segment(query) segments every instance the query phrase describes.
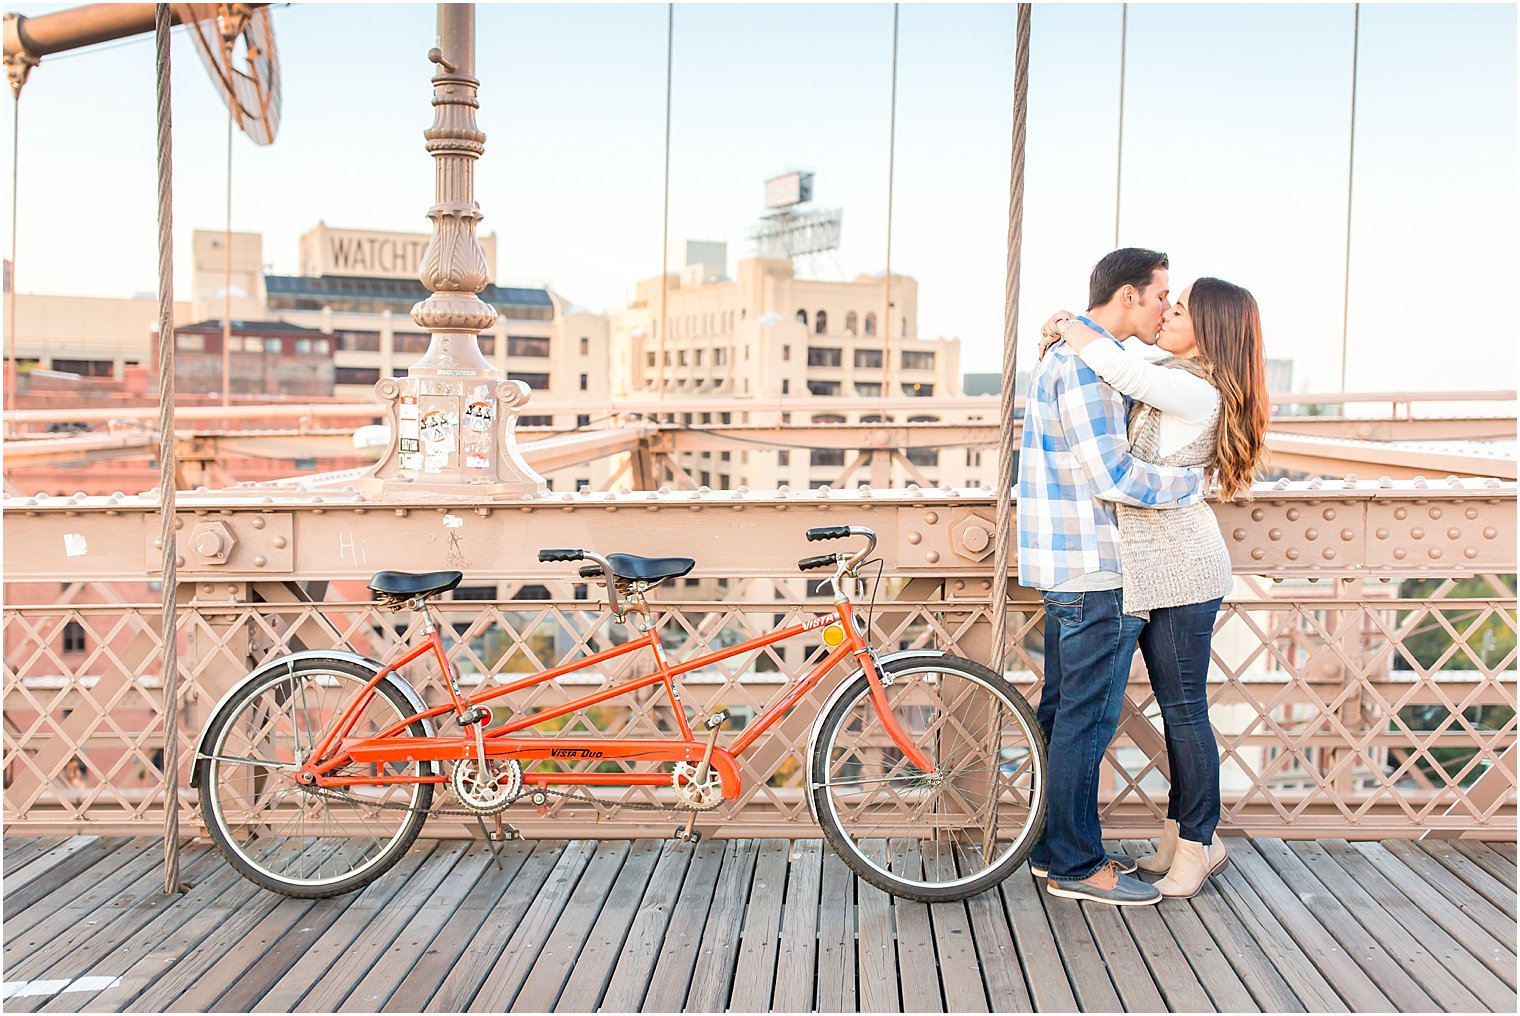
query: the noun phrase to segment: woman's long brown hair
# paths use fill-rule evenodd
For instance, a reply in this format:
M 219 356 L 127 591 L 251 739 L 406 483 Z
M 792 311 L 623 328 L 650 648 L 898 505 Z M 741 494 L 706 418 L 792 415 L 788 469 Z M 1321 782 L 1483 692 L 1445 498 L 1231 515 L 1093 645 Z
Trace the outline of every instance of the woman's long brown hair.
M 1248 290 L 1225 281 L 1206 277 L 1192 283 L 1190 312 L 1199 356 L 1219 393 L 1221 401 L 1216 443 L 1215 468 L 1223 499 L 1232 499 L 1249 491 L 1264 453 L 1264 441 L 1270 410 L 1266 381 L 1261 321 L 1257 302 Z

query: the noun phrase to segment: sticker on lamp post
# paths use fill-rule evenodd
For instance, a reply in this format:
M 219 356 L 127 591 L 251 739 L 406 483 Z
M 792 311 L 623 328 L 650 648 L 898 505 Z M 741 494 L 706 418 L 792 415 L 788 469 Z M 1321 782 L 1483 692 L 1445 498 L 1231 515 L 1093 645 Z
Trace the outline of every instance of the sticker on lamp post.
M 471 469 L 484 470 L 489 464 L 491 436 L 491 429 L 494 418 L 494 406 L 484 399 L 470 402 L 465 412 L 465 424 L 463 438 L 463 451 L 466 466 Z
M 423 471 L 427 473 L 440 473 L 447 467 L 450 457 L 456 452 L 458 445 L 458 426 L 453 414 L 440 410 L 431 410 L 421 416 L 420 433 L 423 457 Z
M 422 468 L 422 458 L 419 433 L 419 409 L 416 397 L 408 395 L 401 398 L 398 409 L 399 415 L 399 448 L 401 468 L 415 470 Z

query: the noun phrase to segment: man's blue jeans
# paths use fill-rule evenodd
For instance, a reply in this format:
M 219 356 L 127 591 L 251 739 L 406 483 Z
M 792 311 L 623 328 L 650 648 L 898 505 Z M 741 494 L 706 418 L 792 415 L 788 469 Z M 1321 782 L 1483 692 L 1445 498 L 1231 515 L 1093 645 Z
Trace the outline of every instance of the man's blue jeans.
M 1044 836 L 1031 852 L 1030 862 L 1047 868 L 1052 878 L 1084 880 L 1105 863 L 1097 805 L 1100 763 L 1117 727 L 1131 663 L 1144 620 L 1123 614 L 1121 589 L 1073 593 L 1042 591 L 1046 613 L 1045 636 L 1045 680 L 1037 712 L 1049 748 L 1048 809 Z

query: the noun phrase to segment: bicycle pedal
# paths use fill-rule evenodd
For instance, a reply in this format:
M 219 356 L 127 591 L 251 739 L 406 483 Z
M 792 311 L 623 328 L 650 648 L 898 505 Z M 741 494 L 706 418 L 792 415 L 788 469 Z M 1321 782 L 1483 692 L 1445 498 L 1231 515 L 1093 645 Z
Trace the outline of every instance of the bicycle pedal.
M 689 831 L 683 826 L 678 826 L 675 830 L 670 838 L 673 840 L 692 843 L 697 843 L 702 839 L 702 834 L 699 830 L 693 829 Z
M 731 717 L 731 713 L 726 709 L 720 709 L 707 718 L 705 725 L 708 730 L 714 730 L 719 728 Z

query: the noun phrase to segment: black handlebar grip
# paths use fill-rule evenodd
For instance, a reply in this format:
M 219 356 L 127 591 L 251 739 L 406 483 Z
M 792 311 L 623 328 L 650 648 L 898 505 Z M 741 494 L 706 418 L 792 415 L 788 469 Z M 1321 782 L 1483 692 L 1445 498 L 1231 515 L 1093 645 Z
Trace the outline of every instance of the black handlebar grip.
M 584 565 L 579 571 L 580 576 L 586 578 L 599 578 L 603 576 L 603 568 L 598 564 Z
M 799 569 L 804 571 L 827 567 L 832 567 L 836 562 L 839 556 L 832 554 L 804 558 L 798 562 Z
M 572 561 L 583 560 L 585 551 L 579 549 L 543 549 L 538 552 L 538 559 L 541 562 Z
M 806 538 L 810 541 L 817 541 L 844 538 L 850 535 L 850 527 L 846 526 L 813 527 L 807 531 Z

